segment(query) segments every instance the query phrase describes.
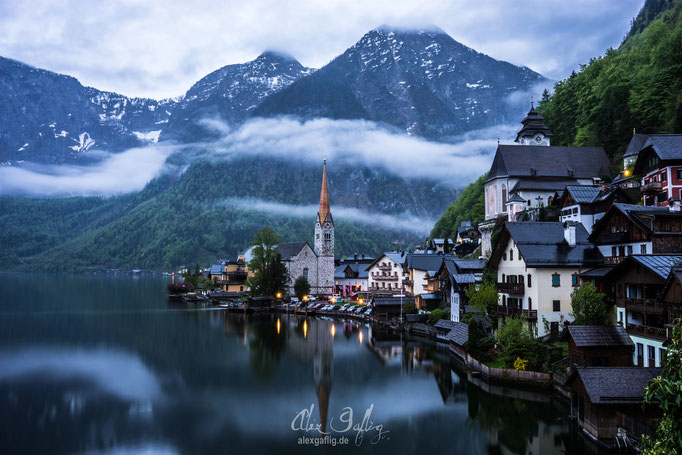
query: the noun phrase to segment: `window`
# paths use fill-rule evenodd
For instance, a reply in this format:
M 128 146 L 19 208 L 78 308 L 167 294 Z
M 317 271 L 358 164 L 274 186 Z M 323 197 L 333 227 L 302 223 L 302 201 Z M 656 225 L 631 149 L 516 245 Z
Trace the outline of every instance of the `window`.
M 572 276 L 572 286 L 575 287 L 579 286 L 579 277 L 577 273 L 574 273 Z
M 648 353 L 648 363 L 649 367 L 654 367 L 655 365 L 655 357 L 656 355 L 654 346 L 649 345 L 648 347 L 647 345 Z
M 503 272 L 502 277 L 502 283 L 503 283 L 507 282 L 505 280 L 505 275 Z
M 507 200 L 507 192 L 506 187 L 503 183 L 502 188 L 502 205 L 506 204 Z
M 665 362 L 666 356 L 666 349 L 664 348 L 659 348 L 659 354 L 660 362 L 661 366 L 663 366 Z
M 576 207 L 572 209 L 572 212 L 573 214 L 577 214 L 578 212 L 578 208 Z
M 505 261 L 507 260 L 507 256 L 506 253 L 507 252 L 503 253 L 503 260 Z
M 646 244 L 642 244 L 641 246 L 640 244 L 640 253 L 643 254 L 647 254 L 647 246 Z
M 663 172 L 661 175 L 661 180 L 662 182 L 666 182 L 667 180 L 667 172 Z
M 553 300 L 553 310 L 554 312 L 558 312 L 561 311 L 560 302 L 560 300 Z
M 327 232 L 326 234 L 325 232 L 325 240 L 331 240 L 331 233 Z
M 532 301 L 531 297 L 528 297 L 528 310 L 532 310 Z
M 555 287 L 559 287 L 560 285 L 560 275 L 557 273 L 556 273 L 552 275 L 552 286 Z
M 518 275 L 518 283 L 522 284 L 523 286 L 524 282 L 524 278 L 523 275 Z
M 678 169 L 677 172 L 677 178 L 678 180 L 682 180 L 682 169 Z
M 628 245 L 627 248 L 627 253 L 628 255 L 632 255 L 633 253 L 633 249 L 632 245 Z
M 307 281 L 309 277 L 308 275 L 309 271 L 308 268 L 304 268 L 303 271 L 303 275 L 306 279 Z
M 615 246 L 611 248 L 611 256 L 613 257 L 617 256 L 617 250 Z
M 510 261 L 513 261 L 513 249 L 510 249 L 509 254 Z
M 531 274 L 528 274 L 527 277 L 527 284 L 530 289 L 531 286 Z

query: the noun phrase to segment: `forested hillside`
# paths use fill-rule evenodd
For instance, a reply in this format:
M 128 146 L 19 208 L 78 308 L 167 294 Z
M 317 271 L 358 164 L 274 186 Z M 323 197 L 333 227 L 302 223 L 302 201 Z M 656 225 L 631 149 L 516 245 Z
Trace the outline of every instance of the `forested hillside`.
M 618 163 L 632 135 L 633 127 L 639 133 L 681 133 L 682 127 L 682 0 L 648 0 L 636 19 L 624 42 L 617 50 L 609 49 L 603 57 L 593 59 L 570 77 L 556 84 L 552 95 L 545 94 L 538 109 L 546 119 L 546 123 L 554 133 L 553 143 L 557 145 L 602 145 L 614 162 Z
M 554 134 L 552 145 L 604 146 L 615 168 L 622 166 L 621 158 L 634 130 L 641 133 L 682 133 L 682 0 L 647 0 L 619 49 L 609 49 L 604 56 L 592 59 L 588 64 L 582 65 L 580 71 L 557 83 L 551 95 L 545 92 L 538 108 Z M 431 237 L 453 235 L 462 220 L 481 221 L 484 215 L 484 191 L 481 178 L 464 190 L 457 201 L 449 206 L 432 231 Z M 480 201 L 480 206 L 472 201 Z

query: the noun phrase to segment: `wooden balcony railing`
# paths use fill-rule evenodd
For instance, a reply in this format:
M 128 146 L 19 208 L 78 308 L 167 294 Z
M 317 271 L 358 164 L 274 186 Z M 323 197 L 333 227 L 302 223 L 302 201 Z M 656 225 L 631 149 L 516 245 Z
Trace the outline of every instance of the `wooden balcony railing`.
M 646 184 L 641 187 L 641 192 L 646 194 L 659 192 L 662 188 L 662 182 L 651 182 L 647 184 Z
M 516 295 L 524 293 L 524 284 L 520 283 L 497 283 L 497 288 L 498 292 L 508 294 Z
M 392 266 L 390 265 L 383 265 L 381 264 L 376 267 L 380 270 L 384 270 L 389 271 L 387 270 L 392 270 Z
M 532 310 L 522 309 L 515 307 L 510 307 L 502 305 L 498 305 L 497 312 L 499 315 L 506 316 L 518 316 L 523 315 L 526 319 L 531 320 L 537 320 L 537 310 Z
M 664 303 L 654 299 L 637 299 L 629 298 L 625 300 L 625 306 L 628 311 L 632 311 L 652 313 L 662 313 L 665 311 L 666 307 Z
M 651 338 L 663 341 L 667 339 L 667 329 L 660 327 L 655 327 L 645 326 L 629 323 L 628 322 L 626 330 L 628 334 L 650 338 Z
M 625 258 L 625 256 L 605 256 L 604 258 L 604 262 L 605 264 L 616 265 L 622 262 Z
M 374 276 L 373 279 L 377 281 L 396 281 L 398 280 L 398 276 L 384 276 L 378 275 L 380 276 Z

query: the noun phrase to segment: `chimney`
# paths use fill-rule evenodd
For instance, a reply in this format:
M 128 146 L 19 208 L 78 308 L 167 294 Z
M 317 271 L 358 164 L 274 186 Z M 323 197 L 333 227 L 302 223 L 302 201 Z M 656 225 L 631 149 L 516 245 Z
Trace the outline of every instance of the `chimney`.
M 358 259 L 358 253 L 354 253 L 354 260 L 357 261 Z
M 564 237 L 569 246 L 574 247 L 576 244 L 576 224 L 573 222 L 564 222 Z
M 679 213 L 681 209 L 681 200 L 678 198 L 670 198 L 669 201 L 669 208 L 670 212 L 672 212 Z

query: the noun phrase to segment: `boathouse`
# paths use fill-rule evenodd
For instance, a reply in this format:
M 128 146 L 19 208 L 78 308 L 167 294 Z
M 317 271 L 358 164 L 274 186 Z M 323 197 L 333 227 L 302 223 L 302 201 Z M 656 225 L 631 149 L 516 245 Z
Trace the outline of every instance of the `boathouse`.
M 622 326 L 602 326 L 570 325 L 568 329 L 569 337 L 568 346 L 569 362 L 570 368 L 593 366 L 633 366 L 634 343 Z

